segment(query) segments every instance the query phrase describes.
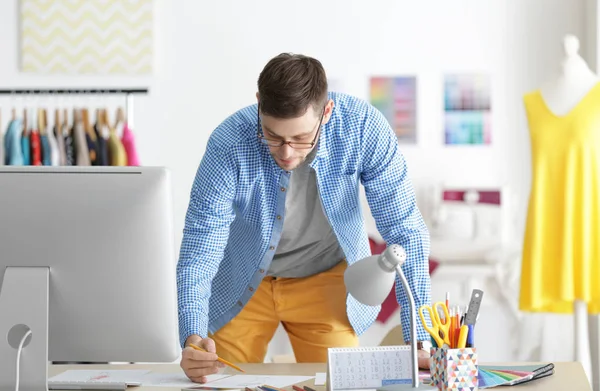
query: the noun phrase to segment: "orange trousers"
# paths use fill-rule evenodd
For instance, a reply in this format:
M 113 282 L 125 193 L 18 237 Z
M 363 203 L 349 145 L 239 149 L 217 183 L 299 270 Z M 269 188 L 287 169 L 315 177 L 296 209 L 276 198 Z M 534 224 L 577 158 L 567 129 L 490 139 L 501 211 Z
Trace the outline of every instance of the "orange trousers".
M 327 361 L 327 347 L 351 347 L 358 346 L 358 338 L 350 324 L 346 312 L 346 290 L 343 277 L 347 264 L 344 260 L 330 270 L 304 278 L 265 277 L 247 304 L 236 317 L 210 337 L 214 339 L 218 355 L 222 358 L 235 363 L 264 363 L 268 345 L 281 322 L 289 337 L 297 362 L 315 362 L 322 363 Z

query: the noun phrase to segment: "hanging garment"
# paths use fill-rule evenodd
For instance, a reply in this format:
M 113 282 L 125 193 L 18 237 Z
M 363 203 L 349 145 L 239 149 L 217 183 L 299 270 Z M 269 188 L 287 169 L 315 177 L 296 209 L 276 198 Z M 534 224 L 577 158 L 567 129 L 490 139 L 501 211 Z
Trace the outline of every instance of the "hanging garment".
M 4 163 L 8 165 L 24 165 L 23 148 L 21 141 L 22 125 L 23 127 L 22 120 L 16 119 L 10 122 L 4 137 Z
M 59 165 L 62 166 L 66 165 L 67 159 L 66 154 L 65 143 L 65 139 L 60 128 L 56 126 L 53 129 L 54 136 L 56 140 L 57 147 L 59 160 Z
M 86 141 L 91 165 L 95 166 L 99 165 L 98 150 L 98 146 L 97 139 L 88 132 L 85 132 L 85 137 Z
M 6 137 L 2 137 L 1 128 L 0 129 L 0 166 L 6 165 L 5 164 L 5 157 L 4 138 Z M 0 124 L 1 126 L 1 122 L 0 120 Z
M 69 129 L 69 126 L 65 124 L 63 127 L 62 132 L 65 144 L 65 165 L 70 166 L 76 165 L 76 158 L 75 141 L 72 133 L 74 127 Z
M 21 143 L 23 159 L 23 164 L 26 165 L 31 165 L 31 159 L 30 140 L 29 135 L 27 131 L 23 130 L 21 134 Z
M 32 129 L 29 136 L 30 141 L 31 159 L 31 165 L 36 166 L 43 165 L 42 158 L 42 151 L 41 138 L 39 132 L 36 130 Z
M 117 134 L 116 129 L 110 129 L 107 145 L 108 154 L 109 158 L 109 162 L 111 166 L 128 166 L 128 159 L 126 151 L 124 146 Z
M 86 138 L 86 133 L 84 127 L 82 123 L 77 123 L 73 129 L 74 146 L 75 154 L 75 164 L 78 166 L 91 166 L 90 154 L 87 143 Z
M 51 153 L 49 141 L 47 134 L 40 134 L 39 138 L 40 138 L 41 151 L 42 161 L 42 165 L 47 166 L 51 166 Z
M 121 140 L 125 149 L 127 156 L 128 166 L 141 166 L 138 156 L 137 150 L 135 144 L 135 137 L 133 131 L 129 127 L 127 123 L 125 123 Z
M 527 94 L 524 99 L 528 121 L 532 152 L 532 182 L 527 215 L 522 259 L 520 309 L 533 312 L 572 313 L 575 299 L 587 302 L 589 313 L 600 313 L 600 285 L 597 280 L 600 272 L 600 188 L 600 84 L 597 84 L 568 114 L 561 116 L 554 115 L 545 103 L 539 91 Z
M 44 133 L 47 138 L 49 150 L 49 165 L 54 166 L 60 166 L 60 152 L 57 140 L 52 130 L 48 130 Z M 49 127 L 46 128 L 49 129 Z
M 96 123 L 93 129 L 95 133 L 97 141 L 98 160 L 97 165 L 102 166 L 109 166 L 109 161 L 107 143 L 107 139 L 103 134 L 109 130 L 105 129 L 106 128 L 98 123 Z

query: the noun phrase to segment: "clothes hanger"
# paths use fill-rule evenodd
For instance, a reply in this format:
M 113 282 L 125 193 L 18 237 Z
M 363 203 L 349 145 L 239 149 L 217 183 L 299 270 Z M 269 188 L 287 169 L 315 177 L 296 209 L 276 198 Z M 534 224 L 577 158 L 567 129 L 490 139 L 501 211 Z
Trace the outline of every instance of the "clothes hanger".
M 23 110 L 23 128 L 22 133 L 23 137 L 27 136 L 28 132 L 28 123 L 27 110 L 25 107 Z
M 97 139 L 96 135 L 91 126 L 90 121 L 89 112 L 87 108 L 85 108 L 81 110 L 82 116 L 82 120 L 85 132 L 87 133 L 92 141 L 96 141 Z
M 75 108 L 73 110 L 73 125 L 74 127 L 80 125 L 81 123 L 81 111 Z
M 122 108 L 123 107 L 118 107 L 116 115 L 115 128 L 117 128 L 119 124 L 123 123 L 125 122 L 125 118 L 124 111 Z
M 99 109 L 98 116 L 98 122 L 101 128 L 106 125 L 106 110 L 104 109 Z
M 49 126 L 48 117 L 47 113 L 48 115 L 47 109 L 44 108 L 42 112 L 43 112 L 44 131 L 44 133 L 47 133 L 48 131 Z
M 63 124 L 62 124 L 66 131 L 66 135 L 71 136 L 72 134 L 72 128 L 73 127 L 69 126 L 69 122 L 68 109 L 63 109 Z M 63 131 L 63 136 L 65 135 L 65 131 Z
M 99 133 L 102 137 L 104 134 L 104 127 L 107 127 L 108 125 L 107 120 L 106 109 L 102 109 L 99 113 Z
M 102 109 L 98 108 L 96 110 L 96 121 L 94 127 L 97 129 L 95 129 L 98 133 L 100 132 L 100 128 L 102 125 Z
M 44 109 L 38 108 L 37 113 L 37 120 L 38 124 L 37 124 L 40 135 L 45 135 L 45 126 Z
M 113 131 L 114 127 L 110 124 L 108 111 L 109 110 L 105 109 L 103 111 L 103 118 L 104 124 L 107 128 L 109 133 Z
M 60 111 L 61 110 L 57 109 L 55 111 L 54 129 L 54 133 L 55 137 L 58 137 L 60 135 L 62 135 L 61 131 L 62 127 L 62 124 L 60 118 Z

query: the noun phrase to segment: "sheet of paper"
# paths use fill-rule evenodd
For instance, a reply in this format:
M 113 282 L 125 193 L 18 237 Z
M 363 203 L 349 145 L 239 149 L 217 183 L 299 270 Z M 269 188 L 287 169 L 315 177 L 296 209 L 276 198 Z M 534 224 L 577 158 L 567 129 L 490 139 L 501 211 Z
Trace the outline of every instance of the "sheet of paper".
M 152 372 L 143 376 L 142 383 L 143 387 L 158 387 L 181 388 L 190 388 L 203 386 L 204 385 L 190 381 L 183 372 L 179 373 L 164 373 Z M 222 378 L 228 377 L 230 375 L 222 375 L 217 374 L 213 375 L 207 375 L 207 382 L 215 381 Z
M 249 388 L 257 387 L 261 385 L 268 385 L 280 388 L 289 386 L 309 380 L 314 378 L 314 376 L 295 376 L 273 375 L 234 375 L 205 383 L 205 386 L 214 388 L 241 389 L 245 387 L 251 387 Z
M 315 386 L 325 385 L 326 383 L 326 373 L 316 373 L 315 380 Z
M 145 375 L 151 371 L 145 370 L 68 370 L 47 380 L 50 382 L 91 382 L 95 383 L 110 382 L 125 383 L 129 385 L 140 385 Z

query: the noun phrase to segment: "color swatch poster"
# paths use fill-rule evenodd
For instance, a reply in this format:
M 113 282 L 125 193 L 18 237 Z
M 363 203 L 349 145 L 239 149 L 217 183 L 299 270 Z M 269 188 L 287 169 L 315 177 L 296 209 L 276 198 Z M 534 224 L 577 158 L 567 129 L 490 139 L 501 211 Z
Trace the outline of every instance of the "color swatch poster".
M 445 119 L 444 123 L 445 139 L 445 144 L 449 145 L 464 144 L 491 144 L 491 104 L 490 79 L 489 75 L 473 74 L 466 75 L 446 75 L 444 82 L 444 97 Z
M 415 144 L 417 140 L 416 101 L 416 77 L 372 77 L 370 80 L 370 97 L 372 105 L 380 111 L 385 116 L 398 138 L 399 142 L 409 144 Z

